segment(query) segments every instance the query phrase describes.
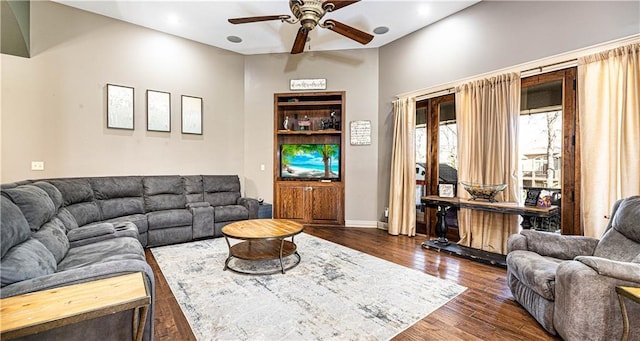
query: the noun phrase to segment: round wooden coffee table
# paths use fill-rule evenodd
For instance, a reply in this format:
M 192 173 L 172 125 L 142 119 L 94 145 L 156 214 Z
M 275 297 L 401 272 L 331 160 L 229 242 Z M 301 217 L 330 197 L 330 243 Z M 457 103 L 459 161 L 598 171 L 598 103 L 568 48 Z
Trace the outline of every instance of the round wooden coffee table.
M 225 262 L 224 270 L 228 269 L 235 272 L 245 274 L 271 274 L 279 272 L 283 273 L 299 264 L 301 259 L 294 241 L 294 236 L 302 232 L 303 226 L 299 223 L 287 220 L 277 219 L 252 219 L 232 223 L 225 226 L 221 229 L 229 248 L 229 255 Z M 275 270 L 266 269 L 265 271 L 247 271 L 229 265 L 229 262 L 234 258 L 251 261 L 258 261 L 279 259 L 280 263 L 280 268 Z M 283 258 L 287 257 L 293 255 L 297 259 L 285 268 Z M 242 240 L 244 241 L 231 245 L 229 238 Z M 291 237 L 291 242 L 284 239 Z

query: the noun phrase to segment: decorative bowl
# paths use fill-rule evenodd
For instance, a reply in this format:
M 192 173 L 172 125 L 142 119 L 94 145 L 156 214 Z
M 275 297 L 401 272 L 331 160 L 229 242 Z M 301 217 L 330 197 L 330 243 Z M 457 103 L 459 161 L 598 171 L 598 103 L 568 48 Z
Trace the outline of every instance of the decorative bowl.
M 494 198 L 497 194 L 506 188 L 507 184 L 496 184 L 490 185 L 471 183 L 461 181 L 463 188 L 473 197 L 469 200 L 485 199 L 491 202 L 498 202 Z

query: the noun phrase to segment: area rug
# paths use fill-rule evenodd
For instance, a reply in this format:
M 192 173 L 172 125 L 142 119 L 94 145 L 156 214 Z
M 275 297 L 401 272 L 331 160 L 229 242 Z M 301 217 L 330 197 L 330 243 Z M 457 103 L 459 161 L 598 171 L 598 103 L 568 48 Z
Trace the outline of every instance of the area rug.
M 197 340 L 387 340 L 408 328 L 465 290 L 463 286 L 422 273 L 313 236 L 302 233 L 294 238 L 301 256 L 301 263 L 284 274 L 264 275 L 244 275 L 222 270 L 229 251 L 224 238 L 219 238 L 153 248 L 152 252 L 193 330 Z M 236 267 L 251 265 L 234 261 Z M 252 266 L 280 266 L 266 263 Z

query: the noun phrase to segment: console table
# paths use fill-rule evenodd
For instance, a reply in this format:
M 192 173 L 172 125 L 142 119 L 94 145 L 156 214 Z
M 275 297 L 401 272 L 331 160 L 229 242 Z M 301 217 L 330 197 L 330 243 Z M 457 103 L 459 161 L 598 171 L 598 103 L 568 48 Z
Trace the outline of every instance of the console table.
M 482 201 L 458 198 L 441 197 L 436 195 L 422 196 L 420 201 L 427 206 L 437 208 L 436 234 L 438 238 L 435 240 L 430 240 L 423 243 L 424 247 L 440 250 L 450 244 L 446 237 L 447 229 L 445 221 L 446 211 L 453 207 L 507 214 L 514 214 L 522 216 L 523 220 L 521 224 L 523 229 L 529 229 L 531 226 L 531 218 L 535 217 L 548 218 L 555 216 L 559 214 L 559 210 L 557 206 L 544 207 L 526 206 L 517 203 L 505 202 L 494 202 Z M 462 256 L 466 252 L 469 258 L 484 260 L 492 264 L 504 265 L 504 256 L 492 254 L 488 252 L 460 246 L 456 246 L 456 251 L 452 252 Z
M 141 272 L 130 274 L 93 281 L 5 298 L 0 301 L 0 310 L 2 318 L 2 323 L 0 327 L 0 335 L 2 339 L 12 339 L 34 334 L 75 323 L 127 310 L 134 309 L 133 320 L 133 331 L 132 340 L 142 340 L 148 308 L 151 303 L 151 298 Z

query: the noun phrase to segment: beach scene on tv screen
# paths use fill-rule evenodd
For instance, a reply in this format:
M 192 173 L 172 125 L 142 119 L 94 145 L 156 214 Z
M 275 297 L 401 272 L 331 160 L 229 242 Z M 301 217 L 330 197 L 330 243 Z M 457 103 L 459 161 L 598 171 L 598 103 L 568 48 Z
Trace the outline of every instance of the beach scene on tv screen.
M 281 178 L 321 178 L 326 179 L 339 178 L 339 144 L 283 144 L 281 152 Z

